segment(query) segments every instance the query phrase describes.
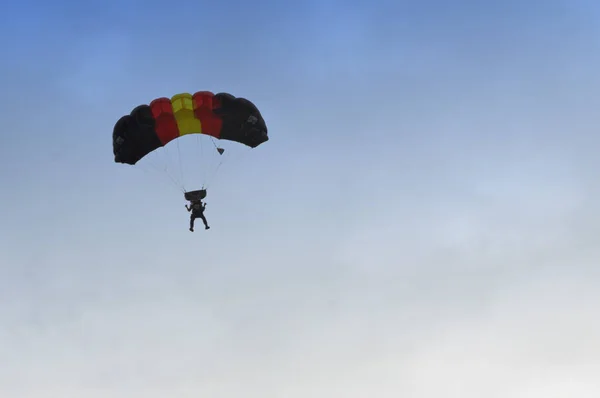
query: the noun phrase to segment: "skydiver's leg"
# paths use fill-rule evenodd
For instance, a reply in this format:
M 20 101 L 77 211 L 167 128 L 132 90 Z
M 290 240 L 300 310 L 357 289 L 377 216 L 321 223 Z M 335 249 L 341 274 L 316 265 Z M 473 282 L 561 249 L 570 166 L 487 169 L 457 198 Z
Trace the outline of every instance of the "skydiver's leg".
M 194 224 L 195 218 L 192 214 L 190 217 L 190 226 L 189 230 L 193 232 L 194 230 Z
M 201 214 L 200 216 L 199 214 L 199 218 L 201 218 L 205 226 L 205 229 L 209 229 L 211 227 L 209 227 L 206 219 L 204 215 L 205 214 Z

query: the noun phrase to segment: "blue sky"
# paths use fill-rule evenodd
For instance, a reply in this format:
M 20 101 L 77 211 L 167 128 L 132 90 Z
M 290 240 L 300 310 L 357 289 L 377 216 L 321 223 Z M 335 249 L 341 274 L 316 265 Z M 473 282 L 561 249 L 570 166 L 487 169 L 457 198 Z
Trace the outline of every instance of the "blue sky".
M 441 2 L 432 1 L 309 1 L 293 5 L 282 2 L 115 2 L 12 2 L 1 15 L 0 108 L 4 139 L 0 149 L 0 234 L 0 395 L 13 398 L 126 397 L 401 397 L 596 397 L 600 394 L 599 250 L 599 178 L 600 6 L 594 1 Z M 224 91 L 251 99 L 261 110 L 269 126 L 271 141 L 219 169 L 209 191 L 207 214 L 212 230 L 190 233 L 182 193 L 162 174 L 114 163 L 110 138 L 115 121 L 135 106 L 161 96 L 200 90 Z

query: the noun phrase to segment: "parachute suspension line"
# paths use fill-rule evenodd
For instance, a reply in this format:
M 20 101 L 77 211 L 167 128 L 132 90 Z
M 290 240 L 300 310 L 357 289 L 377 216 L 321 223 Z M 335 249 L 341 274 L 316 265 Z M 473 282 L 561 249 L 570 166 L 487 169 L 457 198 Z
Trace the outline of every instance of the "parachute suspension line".
M 173 178 L 168 172 L 166 173 L 169 177 L 170 181 L 167 181 L 161 178 L 158 178 L 157 174 L 156 174 L 148 169 L 143 163 L 139 164 L 138 165 L 138 169 L 139 168 L 145 172 L 148 176 L 152 176 L 155 179 L 159 180 L 163 183 L 168 183 L 172 184 L 175 188 L 180 189 L 180 187 Z M 155 158 L 151 155 L 149 158 L 149 163 L 154 167 L 152 167 L 157 173 L 161 170 L 159 166 L 155 163 Z
M 198 167 L 202 185 L 202 190 L 204 187 L 205 182 L 206 178 L 206 169 L 205 164 L 206 162 L 204 158 L 204 153 L 202 140 L 200 136 L 200 134 L 198 134 L 197 136 L 196 134 L 197 148 L 198 154 L 197 159 L 198 157 L 198 163 L 194 167 Z
M 162 151 L 157 151 L 152 154 L 156 154 L 156 158 L 151 158 L 151 162 L 150 163 L 154 165 L 155 169 L 158 171 L 164 172 L 169 178 L 174 187 L 180 190 L 184 189 L 181 181 L 178 182 L 174 176 L 169 168 L 171 158 L 169 155 L 168 148 L 165 146 L 163 146 Z M 157 158 L 161 158 L 163 160 L 160 162 L 163 166 L 158 166 L 154 161 Z M 159 154 L 164 151 L 164 154 Z
M 182 163 L 181 154 L 179 140 L 176 140 L 176 142 L 178 153 L 178 157 L 180 173 L 182 188 L 184 185 L 184 181 L 185 183 L 184 176 Z
M 157 165 L 156 156 L 156 152 L 153 152 L 149 154 L 147 158 L 147 162 L 155 172 L 159 172 L 162 171 L 158 164 Z M 146 168 L 146 166 L 143 161 L 139 163 L 139 167 L 150 175 L 152 174 L 148 168 Z M 156 178 L 156 175 L 153 176 Z
M 185 189 L 183 184 L 181 183 L 178 184 L 176 178 L 175 179 L 169 171 L 168 171 L 166 167 L 165 166 L 165 171 L 167 175 L 168 175 L 175 186 L 183 192 L 185 193 Z
M 199 166 L 198 167 L 199 160 L 196 159 L 200 159 L 200 154 L 199 139 L 198 134 L 195 135 L 196 145 L 195 155 L 193 158 L 194 160 L 192 166 L 191 166 L 193 171 L 195 172 Z
M 219 169 L 223 162 L 223 159 L 221 159 L 213 173 L 210 175 L 210 179 L 207 179 L 205 189 L 208 189 L 209 186 L 212 182 L 216 175 L 219 170 Z
M 231 164 L 236 163 L 242 160 L 242 158 L 246 156 L 253 148 L 248 147 L 244 149 L 246 150 L 240 151 L 234 155 L 229 155 L 227 159 L 228 164 Z
M 171 157 L 167 146 L 163 146 L 164 151 L 160 151 L 164 153 L 163 159 L 164 165 L 163 170 L 173 181 L 177 186 L 181 186 L 181 183 L 177 183 L 176 180 L 171 173 L 169 166 L 171 163 Z
M 183 190 L 184 190 L 182 186 L 181 185 L 177 183 L 176 179 L 172 176 L 172 174 L 167 171 L 165 167 L 165 169 L 166 173 L 170 180 L 173 186 L 178 189 Z
M 213 144 L 215 151 L 219 154 L 220 160 L 215 169 L 210 175 L 210 178 L 205 178 L 206 184 L 206 189 L 211 184 L 213 179 L 216 177 L 217 173 L 219 170 L 225 159 L 223 155 L 224 150 L 218 147 L 215 141 L 214 137 L 210 136 L 210 139 Z M 206 171 L 208 175 L 208 168 L 206 168 Z
M 169 178 L 174 187 L 175 187 L 178 189 L 183 189 L 183 187 L 181 183 L 177 181 L 177 180 L 169 170 L 167 165 L 165 165 L 163 169 L 162 167 L 162 170 Z
M 219 148 L 218 147 L 215 142 L 214 137 L 210 136 L 211 141 L 213 144 L 216 150 L 218 151 Z

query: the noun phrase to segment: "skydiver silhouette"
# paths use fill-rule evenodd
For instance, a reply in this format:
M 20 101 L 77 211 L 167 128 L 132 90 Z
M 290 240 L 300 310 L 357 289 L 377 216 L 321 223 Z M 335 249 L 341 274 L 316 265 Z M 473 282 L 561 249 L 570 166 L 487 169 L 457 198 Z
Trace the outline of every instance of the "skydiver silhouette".
M 204 215 L 204 210 L 206 206 L 206 203 L 204 203 L 200 200 L 194 200 L 190 202 L 191 206 L 185 205 L 185 206 L 189 213 L 191 210 L 190 221 L 190 226 L 189 230 L 194 233 L 194 222 L 196 218 L 200 218 L 203 222 L 207 231 L 210 228 Z

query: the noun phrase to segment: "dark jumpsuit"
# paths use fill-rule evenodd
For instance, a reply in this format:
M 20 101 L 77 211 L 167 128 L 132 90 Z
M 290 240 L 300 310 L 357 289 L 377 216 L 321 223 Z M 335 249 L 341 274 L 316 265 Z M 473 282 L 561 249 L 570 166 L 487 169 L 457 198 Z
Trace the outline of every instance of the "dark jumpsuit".
M 205 226 L 205 229 L 209 229 L 209 227 L 206 219 L 203 213 L 204 211 L 204 205 L 200 202 L 193 202 L 191 205 L 190 209 L 191 213 L 190 220 L 190 230 L 193 231 L 194 227 L 194 222 L 196 218 L 200 218 L 203 222 Z

